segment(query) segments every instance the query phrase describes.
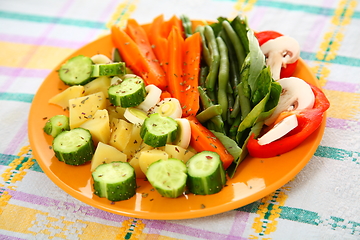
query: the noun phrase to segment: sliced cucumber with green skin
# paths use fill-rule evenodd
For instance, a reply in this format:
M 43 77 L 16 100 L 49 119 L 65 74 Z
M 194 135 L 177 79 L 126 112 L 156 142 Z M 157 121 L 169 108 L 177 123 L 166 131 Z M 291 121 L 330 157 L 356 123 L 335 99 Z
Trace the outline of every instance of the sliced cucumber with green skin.
M 64 115 L 56 115 L 47 120 L 43 129 L 45 133 L 52 136 L 53 137 L 55 137 L 62 132 L 70 130 L 69 119 L 69 117 Z
M 218 192 L 225 186 L 226 182 L 226 173 L 223 167 L 222 160 L 221 162 L 220 157 L 217 153 L 209 151 L 205 151 L 198 153 L 189 159 L 187 163 L 188 173 L 187 185 L 190 192 L 199 195 L 206 195 L 213 194 Z
M 126 73 L 125 63 L 123 62 L 116 62 L 114 63 L 100 64 L 96 64 L 92 65 L 92 72 L 91 76 L 94 77 L 107 76 L 111 76 L 122 75 Z
M 56 136 L 53 141 L 52 146 L 54 152 L 57 159 L 66 163 L 70 165 L 80 165 L 92 160 L 95 150 L 95 149 L 91 134 L 89 130 L 82 128 L 75 128 L 68 131 L 65 131 Z
M 125 108 L 138 106 L 140 103 L 144 101 L 146 95 L 145 84 L 142 78 L 138 77 L 131 77 L 133 78 L 128 78 L 124 79 L 121 83 L 114 85 L 110 86 L 108 90 L 109 98 L 110 103 L 116 106 L 119 106 Z
M 163 160 L 161 159 L 151 164 L 146 172 L 146 176 L 150 183 L 162 196 L 172 198 L 176 198 L 183 194 L 185 190 L 187 177 L 187 169 L 185 164 L 181 160 L 173 158 L 169 158 L 171 159 Z
M 79 55 L 77 56 L 73 57 L 68 60 L 60 67 L 59 74 L 60 79 L 66 84 L 71 86 L 74 85 L 84 85 L 92 80 L 93 63 L 90 57 Z
M 145 143 L 153 147 L 159 147 L 164 146 L 168 143 L 172 143 L 176 139 L 179 127 L 177 122 L 173 118 L 169 117 L 164 117 L 157 113 L 152 113 L 149 117 L 145 119 L 140 131 L 140 135 Z
M 136 177 L 134 168 L 130 164 L 126 162 L 112 162 L 99 165 L 92 174 L 94 191 L 95 195 L 106 198 L 111 201 L 119 201 L 126 200 L 130 198 L 135 195 L 137 186 L 136 181 Z

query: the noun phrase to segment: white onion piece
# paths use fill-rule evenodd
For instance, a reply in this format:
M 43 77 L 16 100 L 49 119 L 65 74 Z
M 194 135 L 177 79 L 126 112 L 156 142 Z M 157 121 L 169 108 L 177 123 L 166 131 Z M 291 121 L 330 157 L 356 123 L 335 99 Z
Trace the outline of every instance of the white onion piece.
M 190 143 L 191 135 L 191 129 L 189 121 L 185 118 L 178 118 L 174 120 L 178 123 L 179 127 L 179 129 L 177 137 L 173 143 L 173 144 L 183 148 L 186 149 L 187 149 Z
M 146 112 L 145 112 L 141 110 L 136 108 L 130 107 L 131 108 L 126 108 L 125 113 L 124 111 L 124 116 L 129 122 L 134 124 L 138 124 L 142 125 L 144 121 L 148 116 L 147 116 Z
M 112 63 L 112 60 L 106 56 L 102 54 L 95 54 L 97 55 L 93 55 L 91 58 L 91 60 L 92 60 L 94 64 L 107 64 Z
M 145 89 L 147 93 L 147 94 L 143 102 L 136 107 L 146 112 L 148 111 L 156 105 L 160 100 L 160 95 L 161 97 L 162 90 L 156 86 L 151 84 L 146 86 Z
M 180 103 L 178 99 L 174 98 L 165 98 L 157 104 L 155 106 L 153 110 L 154 113 L 158 113 L 162 116 L 165 116 L 170 117 L 174 119 L 179 118 L 181 118 L 182 114 L 182 111 Z

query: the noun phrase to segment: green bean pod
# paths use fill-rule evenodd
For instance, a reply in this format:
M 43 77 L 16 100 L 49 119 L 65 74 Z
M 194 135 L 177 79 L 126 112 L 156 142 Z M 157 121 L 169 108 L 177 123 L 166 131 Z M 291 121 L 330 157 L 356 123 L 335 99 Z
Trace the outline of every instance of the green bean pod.
M 213 105 L 205 109 L 196 115 L 196 117 L 200 123 L 204 123 L 209 120 L 213 118 L 214 117 L 218 116 L 222 114 L 222 107 L 219 105 Z
M 231 25 L 228 21 L 223 21 L 222 23 L 223 27 L 228 35 L 233 45 L 237 56 L 239 67 L 240 70 L 241 68 L 245 58 L 245 52 L 242 44 L 238 36 L 234 30 Z
M 222 113 L 221 115 L 224 121 L 227 119 L 228 102 L 227 93 L 227 87 L 229 79 L 229 66 L 228 51 L 227 47 L 225 43 L 221 37 L 217 37 L 216 40 L 219 48 L 220 58 L 219 72 L 218 79 L 218 87 L 217 96 L 218 102 L 220 105 L 222 109 Z
M 220 56 L 217 42 L 214 33 L 213 29 L 209 26 L 207 24 L 204 29 L 204 34 L 206 41 L 207 41 L 211 56 L 211 59 L 210 70 L 205 84 L 208 91 L 214 91 L 216 83 L 218 76 L 220 61 Z

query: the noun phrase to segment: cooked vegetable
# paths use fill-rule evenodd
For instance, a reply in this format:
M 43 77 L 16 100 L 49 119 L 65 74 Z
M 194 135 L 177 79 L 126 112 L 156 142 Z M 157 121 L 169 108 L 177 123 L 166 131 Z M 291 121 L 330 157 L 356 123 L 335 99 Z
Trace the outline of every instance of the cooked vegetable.
M 182 111 L 180 103 L 178 99 L 172 97 L 170 98 L 166 98 L 162 100 L 158 103 L 155 106 L 151 111 L 153 113 L 157 113 L 164 117 L 170 117 L 174 119 L 179 118 L 181 118 L 182 114 Z
M 94 64 L 109 64 L 114 62 L 109 58 L 103 54 L 96 54 L 92 56 L 91 59 Z M 119 61 L 114 61 L 117 62 L 121 62 Z
M 132 70 L 135 74 L 143 78 L 146 83 L 146 85 L 153 84 L 157 86 L 161 89 L 166 89 L 166 82 L 163 70 L 153 66 L 154 62 L 147 59 L 146 55 L 143 55 L 143 52 L 133 39 L 123 30 L 118 27 L 113 25 L 111 29 L 111 33 L 112 39 L 114 45 L 119 51 L 123 60 L 126 64 L 126 66 Z
M 109 98 L 110 103 L 111 103 L 116 106 L 120 106 L 124 108 L 133 107 L 137 106 L 145 100 L 146 94 L 145 85 L 143 79 L 139 77 L 129 77 L 131 78 L 126 78 L 119 84 L 110 86 L 108 90 Z
M 80 55 L 73 57 L 68 60 L 60 67 L 59 74 L 60 79 L 66 84 L 71 86 L 74 85 L 83 85 L 92 80 L 92 71 L 93 63 L 90 57 Z
M 58 160 L 70 165 L 80 165 L 92 160 L 93 155 L 95 150 L 91 135 L 89 130 L 82 128 L 76 128 L 68 131 L 64 131 L 56 136 L 53 141 L 52 145 L 55 155 Z
M 118 162 L 118 161 L 125 162 L 127 161 L 127 157 L 126 154 L 125 154 L 114 147 L 110 145 L 106 144 L 102 142 L 99 142 L 96 148 L 95 152 L 91 161 L 91 167 L 90 171 L 93 172 L 100 165 L 105 163 Z
M 136 181 L 136 176 L 134 170 L 129 163 L 123 162 L 114 162 L 102 164 L 96 168 L 96 170 L 92 173 L 94 192 L 95 195 L 106 198 L 111 201 L 119 201 L 126 200 L 130 198 L 135 195 L 137 186 Z
M 177 159 L 172 158 L 167 160 L 163 160 L 161 159 L 151 164 L 148 169 L 146 175 L 147 178 L 151 184 L 162 196 L 172 198 L 176 198 L 182 195 L 185 190 L 186 183 L 187 177 L 187 169 L 185 164 L 181 161 Z
M 174 118 L 161 116 L 159 113 L 153 113 L 146 119 L 141 127 L 141 131 L 140 134 L 144 142 L 145 143 L 153 147 L 160 147 L 172 142 L 175 140 L 178 132 L 178 125 Z
M 59 134 L 64 131 L 70 130 L 69 122 L 69 118 L 67 116 L 63 115 L 56 115 L 47 120 L 45 125 L 43 129 L 45 133 L 52 136 L 52 137 L 56 137 Z
M 146 92 L 146 96 L 143 102 L 136 107 L 146 112 L 150 110 L 153 107 L 160 101 L 160 97 L 162 93 L 161 89 L 156 86 L 151 84 L 152 85 L 147 85 L 145 88 Z
M 207 195 L 216 193 L 222 190 L 225 185 L 226 181 L 226 173 L 223 167 L 223 165 L 218 154 L 214 152 L 208 151 L 203 151 L 198 153 L 189 159 L 187 163 L 188 173 L 187 185 L 189 189 L 189 191 L 197 195 Z
M 119 62 L 115 63 L 101 64 L 96 64 L 92 65 L 92 72 L 91 77 L 96 77 L 107 76 L 124 75 L 126 72 L 126 70 L 124 62 Z
M 191 128 L 191 136 L 190 145 L 198 152 L 206 151 L 210 151 L 217 152 L 220 156 L 220 158 L 223 163 L 224 169 L 227 169 L 230 165 L 233 162 L 234 158 L 228 151 L 216 136 L 209 130 L 205 127 L 193 116 L 186 117 L 189 120 Z

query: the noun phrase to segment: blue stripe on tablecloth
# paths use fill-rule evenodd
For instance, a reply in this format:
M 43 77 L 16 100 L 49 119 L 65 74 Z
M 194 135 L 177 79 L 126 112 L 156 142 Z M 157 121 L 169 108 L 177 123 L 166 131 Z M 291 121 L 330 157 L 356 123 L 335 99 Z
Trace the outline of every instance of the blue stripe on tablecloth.
M 15 101 L 22 102 L 31 103 L 34 97 L 34 94 L 22 93 L 16 93 L 0 92 L 0 101 Z
M 41 15 L 27 14 L 14 12 L 4 11 L 0 11 L 0 18 L 12 19 L 13 20 L 28 21 L 42 23 L 53 23 L 67 25 L 82 27 L 100 29 L 106 29 L 105 22 L 90 21 L 84 20 L 65 18 L 57 17 L 39 16 Z
M 325 60 L 321 60 L 321 62 L 325 62 L 335 64 L 345 65 L 347 66 L 360 67 L 360 58 L 356 58 L 350 57 L 341 56 L 337 55 L 334 59 L 329 61 Z M 315 61 L 319 61 L 320 60 L 316 58 L 316 53 L 314 53 L 302 51 L 300 54 L 301 57 L 305 60 Z

